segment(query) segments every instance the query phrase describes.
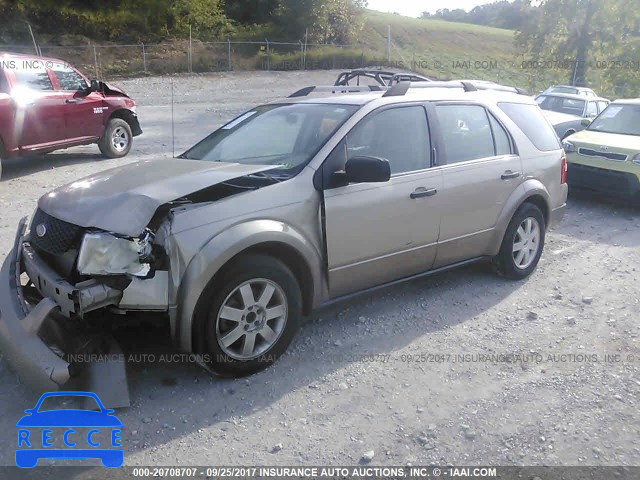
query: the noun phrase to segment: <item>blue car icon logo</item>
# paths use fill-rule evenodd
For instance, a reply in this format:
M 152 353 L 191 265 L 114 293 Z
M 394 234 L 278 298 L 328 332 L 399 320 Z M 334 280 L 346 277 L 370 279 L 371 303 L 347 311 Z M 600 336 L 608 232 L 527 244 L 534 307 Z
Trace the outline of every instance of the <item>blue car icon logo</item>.
M 25 410 L 26 415 L 17 422 L 18 438 L 15 460 L 17 466 L 23 468 L 31 468 L 36 466 L 39 459 L 100 459 L 104 467 L 111 468 L 121 467 L 125 460 L 120 438 L 122 423 L 114 414 L 114 410 L 105 408 L 97 395 L 91 392 L 73 391 L 60 391 L 43 394 L 34 408 Z M 95 400 L 98 410 L 92 410 L 63 408 L 40 411 L 44 401 L 56 397 L 89 397 Z

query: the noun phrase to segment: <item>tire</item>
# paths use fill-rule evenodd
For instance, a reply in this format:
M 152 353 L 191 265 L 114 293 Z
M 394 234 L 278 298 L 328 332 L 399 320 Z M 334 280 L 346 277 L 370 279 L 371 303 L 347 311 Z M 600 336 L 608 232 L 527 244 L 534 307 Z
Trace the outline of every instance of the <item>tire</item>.
M 544 247 L 545 234 L 546 228 L 544 217 L 540 209 L 532 203 L 526 202 L 515 212 L 506 230 L 499 253 L 492 261 L 498 273 L 512 279 L 523 279 L 530 275 L 535 269 L 538 263 Z M 537 250 L 530 250 L 533 246 Z M 514 250 L 520 246 L 520 250 Z
M 109 158 L 120 158 L 126 156 L 129 152 L 131 148 L 133 139 L 131 128 L 126 121 L 118 118 L 113 118 L 108 121 L 102 137 L 98 142 L 99 149 L 103 155 Z
M 223 376 L 234 377 L 249 375 L 267 367 L 286 351 L 300 325 L 302 313 L 302 298 L 300 286 L 292 272 L 281 262 L 270 256 L 253 254 L 243 257 L 226 270 L 213 288 L 205 290 L 204 296 L 214 290 L 213 299 L 206 305 L 205 312 L 204 336 L 209 366 L 217 373 Z

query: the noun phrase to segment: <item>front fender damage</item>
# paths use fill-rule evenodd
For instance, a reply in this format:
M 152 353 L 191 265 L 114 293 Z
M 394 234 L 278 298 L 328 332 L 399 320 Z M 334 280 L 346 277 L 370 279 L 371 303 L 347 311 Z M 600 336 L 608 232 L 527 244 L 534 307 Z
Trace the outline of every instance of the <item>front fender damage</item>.
M 21 277 L 24 272 L 23 244 L 25 240 L 26 217 L 20 222 L 13 249 L 4 262 L 0 274 L 0 349 L 8 362 L 27 386 L 40 393 L 55 390 L 78 390 L 91 391 L 98 394 L 106 406 L 113 408 L 129 406 L 130 402 L 126 378 L 125 361 L 122 351 L 113 338 L 81 328 L 81 324 L 63 316 L 57 302 L 46 296 L 34 301 L 29 288 L 21 283 Z M 48 283 L 59 289 L 68 289 L 70 285 L 45 271 L 40 274 L 39 281 Z M 118 297 L 111 291 L 106 297 L 101 294 L 106 292 L 102 290 L 95 300 L 104 305 L 108 296 L 115 302 Z M 86 291 L 84 297 L 85 305 L 90 306 Z
M 152 233 L 149 260 L 150 272 L 144 277 L 112 277 L 86 274 L 78 280 L 58 272 L 76 268 L 43 255 L 26 229 L 26 218 L 21 221 L 12 252 L 5 261 L 0 278 L 0 349 L 22 381 L 38 392 L 78 389 L 97 393 L 110 409 L 130 405 L 126 374 L 126 358 L 117 342 L 102 327 L 124 322 L 149 314 L 168 319 L 173 341 L 180 337 L 178 292 L 188 265 L 209 237 L 210 232 L 199 240 L 190 236 L 189 241 L 180 241 L 172 230 L 176 215 L 184 215 L 225 198 L 255 190 L 279 182 L 267 176 L 254 175 L 273 166 L 231 165 L 228 171 L 182 160 L 189 168 L 182 175 L 179 185 L 168 189 L 162 173 L 162 162 L 146 172 L 148 176 L 158 175 L 157 181 L 125 188 L 115 196 L 101 179 L 88 178 L 40 200 L 39 208 L 49 216 L 92 231 L 96 230 L 131 240 L 138 239 L 148 231 Z M 105 177 L 124 182 L 134 182 L 130 175 L 117 169 Z M 110 198 L 108 213 L 104 208 L 104 198 Z

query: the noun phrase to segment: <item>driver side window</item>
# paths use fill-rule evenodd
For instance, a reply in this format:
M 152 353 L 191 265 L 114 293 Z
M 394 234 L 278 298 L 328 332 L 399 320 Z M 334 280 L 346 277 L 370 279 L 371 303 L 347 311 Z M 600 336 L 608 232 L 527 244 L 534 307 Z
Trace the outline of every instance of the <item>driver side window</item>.
M 430 143 L 426 112 L 422 106 L 407 106 L 387 109 L 379 112 L 375 112 L 366 117 L 348 134 L 346 139 L 348 159 L 359 156 L 379 157 L 389 161 L 392 175 L 430 168 Z
M 69 66 L 53 63 L 52 70 L 59 84 L 61 90 L 68 91 L 78 91 L 81 87 L 85 88 L 88 86 L 86 80 L 77 72 Z

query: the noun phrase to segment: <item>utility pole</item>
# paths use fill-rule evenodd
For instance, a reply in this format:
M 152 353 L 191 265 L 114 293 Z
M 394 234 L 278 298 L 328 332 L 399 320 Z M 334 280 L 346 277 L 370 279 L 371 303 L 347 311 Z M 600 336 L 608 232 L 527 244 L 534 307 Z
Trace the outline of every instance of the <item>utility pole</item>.
M 34 45 L 35 50 L 37 55 L 41 56 L 41 53 L 36 42 L 35 37 L 32 30 L 30 23 L 26 22 L 25 22 L 27 26 Z
M 188 72 L 192 74 L 192 27 L 190 23 L 189 26 L 189 35 L 188 56 Z
M 391 25 L 388 25 L 387 45 L 387 61 L 390 66 L 391 63 Z
M 307 69 L 306 68 L 306 59 L 308 40 L 308 28 L 306 28 L 305 31 L 304 51 L 303 56 L 303 70 Z

